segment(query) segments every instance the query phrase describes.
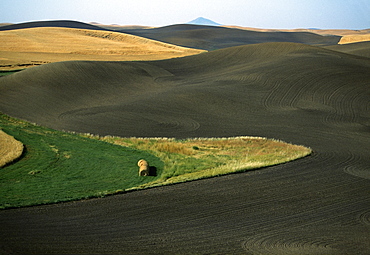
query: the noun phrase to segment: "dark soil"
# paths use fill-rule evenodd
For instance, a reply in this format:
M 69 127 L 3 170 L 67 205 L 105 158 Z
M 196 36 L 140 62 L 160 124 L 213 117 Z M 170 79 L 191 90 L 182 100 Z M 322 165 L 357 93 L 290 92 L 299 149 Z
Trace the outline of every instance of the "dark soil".
M 315 151 L 312 156 L 286 164 L 248 172 L 91 200 L 53 205 L 0 211 L 0 254 L 370 254 L 370 160 L 369 156 L 370 142 L 370 59 L 306 45 L 290 43 L 268 43 L 226 49 L 184 58 L 152 62 L 62 62 L 35 67 L 0 79 L 0 110 L 7 114 L 57 129 L 124 136 L 211 137 L 247 135 L 274 138 L 311 147 Z

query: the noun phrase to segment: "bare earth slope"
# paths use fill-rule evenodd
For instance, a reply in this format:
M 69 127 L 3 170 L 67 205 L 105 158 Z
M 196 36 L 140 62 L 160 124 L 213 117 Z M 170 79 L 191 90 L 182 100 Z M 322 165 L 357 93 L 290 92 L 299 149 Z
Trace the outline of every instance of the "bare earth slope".
M 0 249 L 1 253 L 46 254 L 110 253 L 117 254 L 320 254 L 370 254 L 370 209 L 369 133 L 370 119 L 370 59 L 306 45 L 291 43 L 267 43 L 225 49 L 183 58 L 149 62 L 62 62 L 31 68 L 0 79 L 0 111 L 54 128 L 92 133 L 131 136 L 205 137 L 247 135 L 270 137 L 311 147 L 315 152 L 312 156 L 298 161 L 253 172 L 233 175 L 86 201 L 22 209 L 0 211 Z
M 324 48 L 351 54 L 366 57 L 370 57 L 370 41 L 368 42 L 362 42 L 346 44 L 338 45 L 327 46 Z
M 345 29 L 263 29 L 247 27 L 233 26 L 225 26 L 223 27 L 232 28 L 236 28 L 246 30 L 262 32 L 307 32 L 325 36 L 341 36 L 340 40 L 337 44 L 345 44 L 366 41 L 370 41 L 370 29 L 355 30 Z
M 191 25 L 182 24 L 150 29 L 132 29 L 128 30 L 122 29 L 116 30 L 123 32 L 132 34 L 156 40 L 187 47 L 208 50 L 212 50 L 242 45 L 269 42 L 291 42 L 308 44 L 313 45 L 330 45 L 337 44 L 341 37 L 339 36 L 324 36 L 308 32 L 282 32 L 278 31 L 274 32 L 266 32 L 252 31 L 237 29 L 211 26 Z
M 0 31 L 0 69 L 17 69 L 40 64 L 70 60 L 146 60 L 163 59 L 183 56 L 197 54 L 203 51 L 178 46 L 160 42 L 136 36 L 115 32 L 86 29 L 69 28 L 59 27 L 36 27 L 13 30 Z

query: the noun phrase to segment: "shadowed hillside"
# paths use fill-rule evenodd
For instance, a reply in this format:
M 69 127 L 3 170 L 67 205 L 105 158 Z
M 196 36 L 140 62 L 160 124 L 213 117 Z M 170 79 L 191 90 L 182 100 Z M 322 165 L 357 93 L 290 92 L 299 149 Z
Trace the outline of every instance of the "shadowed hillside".
M 212 50 L 248 44 L 254 44 L 268 42 L 291 42 L 308 44 L 313 45 L 330 45 L 337 44 L 341 37 L 339 36 L 323 36 L 307 32 L 261 32 L 236 29 L 221 27 L 194 25 L 184 25 L 173 25 L 159 28 L 149 29 L 126 30 L 122 29 L 119 31 L 136 35 L 156 40 L 187 47 L 208 50 Z
M 81 29 L 100 30 L 109 31 L 111 30 L 107 29 L 97 26 L 77 21 L 65 20 L 52 20 L 50 21 L 38 21 L 21 23 L 2 26 L 0 26 L 0 31 L 12 30 L 29 28 L 42 27 L 57 27 L 72 28 Z
M 263 169 L 253 172 L 232 175 L 80 202 L 41 207 L 0 211 L 0 240 L 0 252 L 15 251 L 24 254 L 93 254 L 195 254 L 199 253 L 210 254 L 370 254 L 368 235 L 370 228 L 369 166 L 370 96 L 370 59 L 308 45 L 293 43 L 265 43 L 223 49 L 182 58 L 148 62 L 97 62 L 75 61 L 54 63 L 32 68 L 0 78 L 0 112 L 58 129 L 123 136 L 212 137 L 222 137 L 244 135 L 270 137 L 313 148 L 312 156 L 287 164 Z
M 219 136 L 235 134 L 235 130 L 243 126 L 247 134 L 253 134 L 260 129 L 249 130 L 247 123 L 253 122 L 257 127 L 267 125 L 281 113 L 291 117 L 318 111 L 323 112 L 332 119 L 341 120 L 356 118 L 361 122 L 368 113 L 366 109 L 368 88 L 370 60 L 302 44 L 284 43 L 267 43 L 255 45 L 235 47 L 183 58 L 154 62 L 61 62 L 38 67 L 5 77 L 0 80 L 0 110 L 7 114 L 58 129 L 126 136 L 174 136 L 178 137 L 204 135 Z M 348 104 L 357 106 L 355 114 L 342 97 L 355 99 Z M 219 127 L 210 132 L 209 128 L 215 125 Z
M 370 57 L 370 42 L 360 42 L 356 43 L 346 44 L 338 45 L 326 46 L 325 48 L 337 51 L 355 55 L 366 57 Z

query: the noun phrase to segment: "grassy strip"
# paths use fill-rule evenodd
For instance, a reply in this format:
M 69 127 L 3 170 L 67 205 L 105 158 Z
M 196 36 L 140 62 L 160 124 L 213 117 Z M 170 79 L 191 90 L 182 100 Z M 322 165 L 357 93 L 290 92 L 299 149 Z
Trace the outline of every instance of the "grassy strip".
M 248 137 L 196 139 L 179 140 L 166 138 L 138 138 L 100 137 L 87 134 L 75 134 L 57 131 L 35 125 L 9 117 L 5 115 L 0 115 L 0 127 L 25 145 L 25 151 L 21 160 L 0 170 L 0 208 L 16 207 L 60 202 L 95 197 L 100 197 L 121 192 L 194 180 L 254 169 L 286 162 L 311 154 L 311 149 L 302 146 L 298 146 L 264 138 Z M 156 176 L 138 177 L 137 161 L 143 158 L 156 168 Z
M 12 74 L 23 70 L 25 69 L 18 69 L 16 70 L 0 70 L 0 77 Z

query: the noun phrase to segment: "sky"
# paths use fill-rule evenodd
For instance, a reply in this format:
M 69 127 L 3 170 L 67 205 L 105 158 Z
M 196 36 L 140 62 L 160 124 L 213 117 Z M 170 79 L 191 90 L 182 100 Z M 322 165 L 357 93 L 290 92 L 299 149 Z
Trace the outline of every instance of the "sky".
M 17 23 L 46 20 L 74 20 L 88 23 L 93 22 L 105 24 L 163 26 L 188 22 L 199 17 L 203 17 L 224 25 L 235 25 L 247 27 L 284 29 L 299 28 L 340 29 L 365 29 L 370 28 L 370 0 L 0 0 L 0 23 Z

